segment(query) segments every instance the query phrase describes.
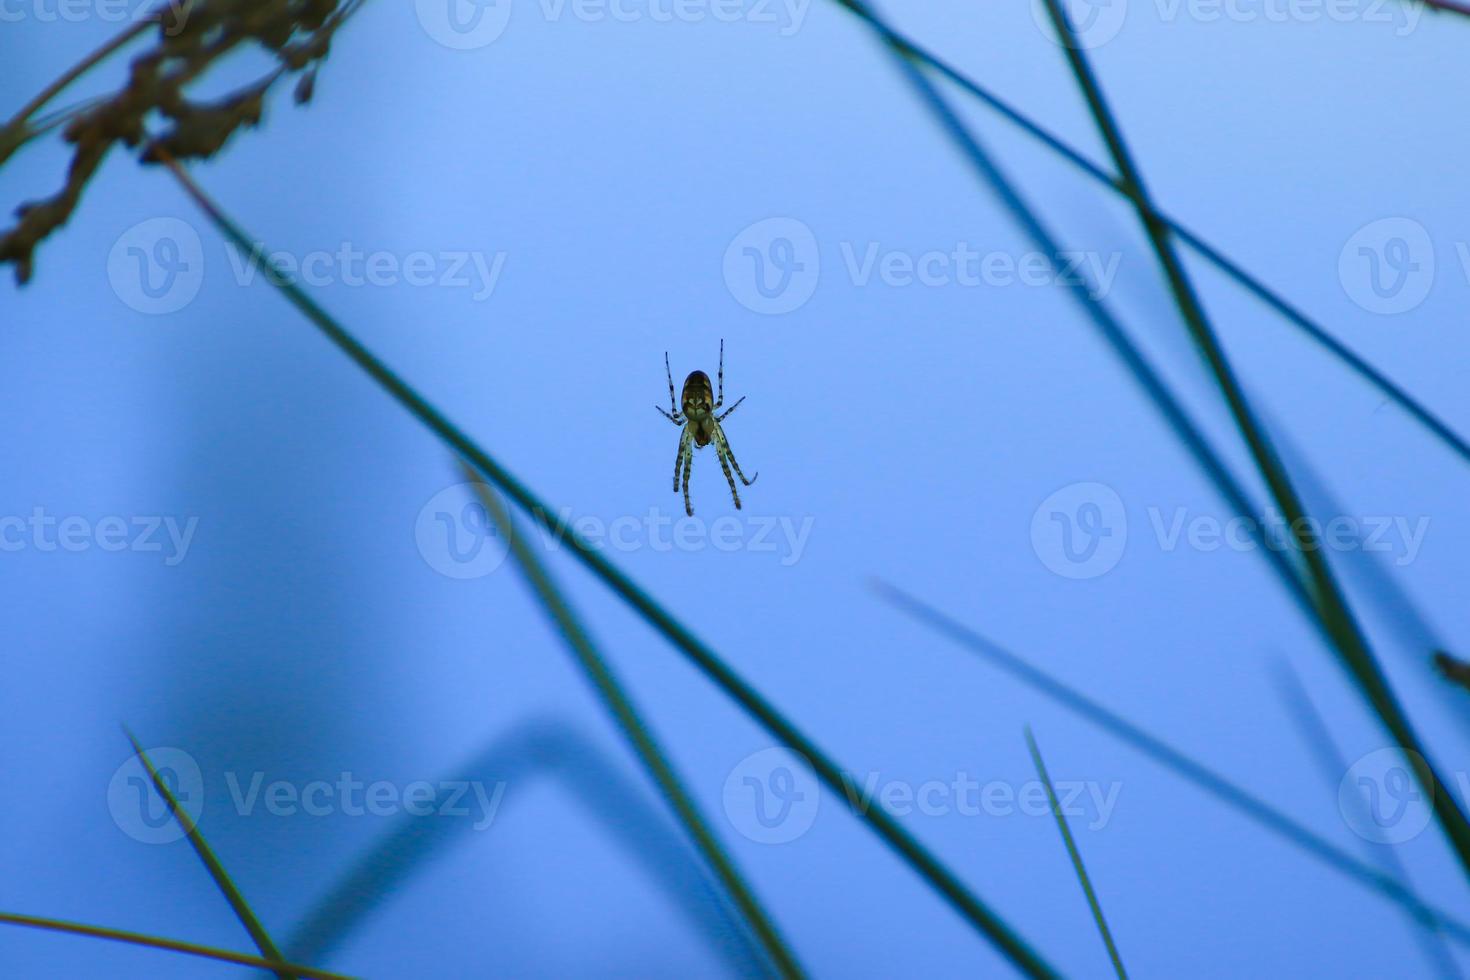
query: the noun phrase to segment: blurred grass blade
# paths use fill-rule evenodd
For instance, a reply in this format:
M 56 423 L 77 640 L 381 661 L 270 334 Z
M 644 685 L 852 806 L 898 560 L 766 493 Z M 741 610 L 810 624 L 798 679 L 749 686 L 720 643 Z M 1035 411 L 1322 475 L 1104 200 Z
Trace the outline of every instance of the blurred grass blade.
M 1031 757 L 1039 777 L 1047 792 L 1049 803 L 1075 873 L 1081 886 L 1117 976 L 1122 980 L 1126 980 L 1127 975 L 1096 894 L 1056 794 L 1031 728 L 1028 724 L 1025 729 L 1025 737 Z
M 1272 497 L 1285 516 L 1292 539 L 1310 577 L 1318 613 L 1340 659 L 1380 722 L 1403 752 L 1422 789 L 1431 796 L 1434 811 L 1468 878 L 1470 874 L 1470 823 L 1438 774 L 1382 671 L 1323 552 L 1317 531 L 1268 433 L 1257 416 L 1177 254 L 1167 228 L 1153 216 L 1151 200 L 1144 181 L 1059 0 L 1043 0 L 1069 64 L 1125 186 L 1133 190 L 1139 217 L 1152 245 L 1189 334 L 1206 363 Z
M 1427 904 L 1396 880 L 1355 857 L 1257 797 L 1105 707 L 910 594 L 880 580 L 873 584 L 878 596 L 928 628 L 971 651 L 1061 706 L 1093 723 L 1313 857 L 1441 927 L 1456 942 L 1470 949 L 1470 926 Z
M 1276 674 L 1277 686 L 1292 718 L 1313 756 L 1336 805 L 1344 803 L 1338 785 L 1350 768 L 1306 689 L 1288 662 L 1278 660 Z M 1405 909 L 1416 939 L 1434 971 L 1448 980 L 1459 980 L 1461 973 L 1437 923 Z M 1408 870 L 1393 847 L 1364 840 L 1364 850 L 1383 870 L 1408 890 L 1412 890 L 1412 883 Z M 1361 826 L 1371 826 L 1367 803 L 1357 793 L 1347 795 L 1360 809 Z
M 1071 146 L 941 58 L 892 27 L 871 8 L 857 0 L 833 0 L 868 25 L 885 44 L 898 55 L 928 68 L 982 103 L 1092 179 L 1112 189 L 1168 228 L 1202 257 L 1344 363 L 1464 460 L 1470 464 L 1470 444 L 1404 390 L 1265 284 L 1178 221 L 1159 210 Z
M 271 970 L 283 965 L 293 974 L 309 980 L 352 980 L 347 975 L 331 972 L 293 963 L 281 963 L 250 955 L 168 938 L 62 920 L 20 914 L 0 913 L 0 923 L 103 939 L 134 945 L 182 953 L 229 963 Z
M 264 245 L 249 238 L 218 208 L 175 160 L 163 159 L 188 194 L 223 235 L 265 271 L 265 279 L 312 322 L 324 335 L 458 454 L 531 515 L 557 539 L 566 542 L 575 556 L 683 653 L 782 744 L 803 758 L 832 793 L 845 794 L 844 770 L 696 636 L 608 560 L 514 476 L 334 320 L 299 287 L 277 272 Z M 1055 976 L 1051 967 L 927 848 L 911 835 L 886 806 L 874 805 L 856 814 L 1020 970 L 1032 976 Z
M 275 971 L 278 978 L 289 980 L 294 974 L 284 969 L 285 959 L 268 934 L 199 831 L 191 815 L 179 804 L 172 791 L 156 770 L 141 745 L 131 732 L 124 728 L 124 732 L 137 756 L 146 769 L 155 788 L 167 804 L 170 813 L 178 821 L 191 845 L 264 958 L 280 965 Z
M 511 553 L 587 677 L 700 852 L 764 948 L 780 977 L 802 977 L 804 972 L 776 926 L 714 834 L 653 735 L 568 602 L 506 508 L 468 463 L 461 463 L 465 474 L 494 523 L 505 534 Z
M 557 715 L 527 719 L 496 735 L 433 785 L 517 787 L 515 794 L 506 791 L 491 816 L 484 807 L 427 822 L 402 810 L 370 844 L 358 851 L 299 920 L 283 946 L 294 961 L 325 962 L 372 920 L 372 916 L 459 847 L 497 846 L 487 833 L 507 818 L 507 809 L 534 797 L 526 791 L 538 780 L 545 780 L 581 810 L 584 819 L 619 850 L 623 858 L 651 882 L 684 926 L 724 954 L 731 976 L 766 976 L 770 969 L 768 959 L 660 797 L 649 792 L 643 779 L 605 751 L 599 741 L 565 718 Z M 429 807 L 435 812 L 451 805 L 451 790 L 441 790 Z M 492 879 L 485 887 L 509 901 L 515 900 Z

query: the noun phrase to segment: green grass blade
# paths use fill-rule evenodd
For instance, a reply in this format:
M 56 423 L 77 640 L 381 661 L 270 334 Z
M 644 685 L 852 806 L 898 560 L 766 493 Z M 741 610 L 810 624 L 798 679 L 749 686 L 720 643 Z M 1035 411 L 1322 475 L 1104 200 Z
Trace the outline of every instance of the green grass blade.
M 251 955 L 168 938 L 57 919 L 10 913 L 0 913 L 0 923 L 102 939 L 140 946 L 182 953 L 223 962 L 271 970 L 277 969 L 283 965 L 293 974 L 309 980 L 353 980 L 349 976 L 289 962 L 282 963 Z
M 520 531 L 507 509 L 467 463 L 462 466 L 484 508 L 505 535 L 512 554 L 580 666 L 697 847 L 768 954 L 779 975 L 793 978 L 805 975 L 789 946 L 717 838 L 645 722 L 550 574 Z
M 1389 735 L 1402 750 L 1423 790 L 1431 795 L 1434 811 L 1466 875 L 1470 878 L 1470 823 L 1433 766 L 1381 669 L 1324 554 L 1306 509 L 1266 429 L 1260 422 L 1178 256 L 1167 228 L 1153 216 L 1151 206 L 1137 209 L 1189 334 L 1205 361 L 1275 503 L 1281 509 L 1312 583 L 1316 608 L 1338 657 Z M 1083 96 L 1126 187 L 1133 189 L 1135 201 L 1150 202 L 1150 194 L 1059 0 L 1043 0 Z
M 264 928 L 203 837 L 190 814 L 180 806 L 167 784 L 160 776 L 137 739 L 125 727 L 124 731 L 136 754 L 146 769 L 155 788 L 167 804 L 169 810 L 183 829 L 189 842 L 264 958 L 279 965 L 275 971 L 279 980 L 289 980 L 294 975 L 284 968 L 285 959 Z
M 1336 803 L 1339 798 L 1339 782 L 1350 769 L 1328 727 L 1300 679 L 1284 659 L 1277 665 L 1277 684 L 1289 712 L 1313 756 Z M 1436 922 L 1426 919 L 1406 908 L 1405 913 L 1410 920 L 1422 950 L 1434 971 L 1447 980 L 1459 980 L 1461 974 Z M 1385 872 L 1407 888 L 1412 887 L 1409 872 L 1393 847 L 1364 841 L 1364 849 Z M 1366 803 L 1356 796 L 1352 796 L 1360 805 L 1366 817 Z
M 1259 798 L 1155 736 L 921 600 L 885 582 L 877 581 L 873 586 L 879 597 L 926 627 L 960 645 L 1075 714 L 1100 727 L 1241 814 L 1325 864 L 1442 928 L 1456 942 L 1470 949 L 1470 926 L 1427 903 L 1390 876 L 1362 861 Z
M 992 110 L 1090 178 L 1126 198 L 1167 227 L 1209 263 L 1308 336 L 1355 372 L 1465 461 L 1470 464 L 1470 444 L 1402 388 L 1330 334 L 1298 308 L 1180 222 L 1138 197 L 1136 191 L 1092 162 L 1080 152 L 938 56 L 895 29 L 870 8 L 856 0 L 832 0 L 868 25 L 886 46 L 898 54 L 935 72 Z
M 265 279 L 314 324 L 324 335 L 442 440 L 551 533 L 569 546 L 573 554 L 686 656 L 782 744 L 804 758 L 818 777 L 834 794 L 846 793 L 842 768 L 696 636 L 593 547 L 513 475 L 335 321 L 300 288 L 276 272 L 263 245 L 251 240 L 216 206 L 176 161 L 165 160 L 181 185 L 219 231 L 266 271 Z M 1032 976 L 1055 976 L 1055 972 L 1016 932 L 910 833 L 888 809 L 877 804 L 856 814 L 861 819 L 1022 972 Z
M 1040 780 L 1046 789 L 1051 809 L 1068 854 L 1116 973 L 1120 980 L 1126 980 L 1127 975 L 1090 878 L 1083 863 L 1080 853 L 1059 802 L 1031 728 L 1027 725 L 1024 732 L 1029 751 Z

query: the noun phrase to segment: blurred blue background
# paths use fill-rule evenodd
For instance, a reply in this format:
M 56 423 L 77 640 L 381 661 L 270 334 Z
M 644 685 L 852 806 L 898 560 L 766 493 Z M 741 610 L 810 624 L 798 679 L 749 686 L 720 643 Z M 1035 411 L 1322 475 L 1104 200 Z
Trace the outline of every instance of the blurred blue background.
M 1279 665 L 1290 662 L 1350 762 L 1384 747 L 1387 737 L 1258 554 L 1176 543 L 1154 528 L 1229 519 L 1223 503 L 1062 289 L 1012 270 L 1031 249 L 858 21 L 827 0 L 680 8 L 649 0 L 617 9 L 505 0 L 456 33 L 444 2 L 370 3 L 339 36 L 308 108 L 276 91 L 263 124 L 193 173 L 254 236 L 312 269 L 312 295 L 547 500 L 623 533 L 607 552 L 863 782 L 913 788 L 967 778 L 1021 792 L 1035 777 L 1021 731 L 1033 724 L 1054 778 L 1117 793 L 1106 817 L 1089 803 L 1072 826 L 1132 973 L 1425 975 L 1432 969 L 1403 913 L 880 601 L 867 584 L 880 575 L 973 626 L 1233 779 L 1354 854 L 1366 853 L 1280 693 Z M 360 783 L 474 782 L 499 799 L 490 825 L 448 835 L 314 963 L 370 976 L 741 975 L 753 963 L 693 893 L 680 834 L 515 570 L 487 540 L 446 450 L 248 269 L 163 172 L 114 154 L 65 228 L 42 246 L 31 286 L 0 285 L 0 436 L 6 448 L 0 514 L 12 518 L 0 562 L 7 626 L 0 788 L 1 907 L 248 950 L 248 939 L 185 842 L 149 843 L 119 725 L 198 764 L 202 829 L 272 932 L 284 942 L 383 835 L 443 818 L 360 812 L 330 793 L 315 813 L 238 804 L 233 787 Z M 1464 94 L 1470 21 L 1404 4 L 1358 4 L 1337 21 L 1299 6 L 1113 0 L 1090 57 L 1162 205 L 1291 299 L 1462 431 L 1469 432 Z M 820 976 L 970 975 L 1008 972 L 1007 963 L 827 792 L 773 843 L 739 788 L 781 766 L 769 737 L 559 549 L 547 558 L 805 966 Z M 1384 667 L 1448 779 L 1465 772 L 1465 702 L 1429 670 L 1426 635 L 1464 650 L 1470 521 L 1461 462 L 1286 324 L 1190 255 L 1203 297 L 1248 387 L 1346 517 L 1388 524 L 1385 553 L 1334 553 Z M 1106 297 L 1244 475 L 1251 468 L 1182 329 L 1130 209 L 980 107 L 946 89 L 1067 245 L 1116 270 Z M 1049 813 L 998 804 L 975 814 L 948 798 L 902 821 L 1064 972 L 1104 977 L 1110 968 Z M 887 10 L 899 26 L 1102 163 L 1107 158 L 1038 8 L 933 0 Z M 694 459 L 692 537 L 670 545 L 683 502 L 668 487 L 678 433 L 649 408 L 667 398 L 662 366 L 713 373 L 723 337 L 731 445 L 756 482 L 735 512 L 712 452 Z M 224 976 L 233 966 L 9 926 L 0 933 L 0 971 L 9 976 Z M 121 25 L 23 0 L 0 27 L 6 116 Z M 1465 910 L 1465 876 L 1434 825 L 1392 845 L 1426 901 Z M 6 208 L 58 187 L 67 154 L 44 139 L 0 169 Z M 1109 523 L 1100 563 L 1076 566 L 1057 536 L 1092 503 Z M 1376 569 L 1416 603 L 1424 629 L 1384 605 Z M 110 90 L 126 69 L 116 58 L 62 100 Z M 262 69 L 246 56 L 205 81 L 222 92 Z M 31 529 L 37 512 L 72 527 L 69 548 Z M 992 263 L 977 284 L 952 257 L 968 249 Z M 1373 291 L 1374 258 L 1406 281 Z

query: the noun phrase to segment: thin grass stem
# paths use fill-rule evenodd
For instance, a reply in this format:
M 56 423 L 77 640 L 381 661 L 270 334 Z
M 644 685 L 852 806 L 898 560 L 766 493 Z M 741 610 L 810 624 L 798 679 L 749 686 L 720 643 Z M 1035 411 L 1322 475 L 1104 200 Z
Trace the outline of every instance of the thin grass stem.
M 1082 889 L 1117 976 L 1122 980 L 1127 980 L 1127 975 L 1110 929 L 1107 924 L 1102 908 L 1052 784 L 1031 727 L 1026 725 L 1024 732 L 1029 752 L 1039 777 L 1046 790 L 1050 806 L 1076 876 Z
M 352 980 L 350 976 L 294 963 L 283 963 L 248 954 L 163 937 L 45 917 L 0 912 L 0 923 L 108 940 L 134 945 L 182 953 L 239 965 L 271 970 L 284 966 L 294 975 L 311 980 Z

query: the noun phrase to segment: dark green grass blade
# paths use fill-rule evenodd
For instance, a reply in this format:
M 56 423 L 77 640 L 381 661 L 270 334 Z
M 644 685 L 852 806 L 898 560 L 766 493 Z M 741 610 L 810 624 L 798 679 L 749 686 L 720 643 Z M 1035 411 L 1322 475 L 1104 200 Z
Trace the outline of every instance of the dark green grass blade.
M 804 757 L 817 776 L 833 793 L 844 794 L 843 769 L 688 629 L 587 542 L 522 483 L 325 312 L 303 290 L 275 272 L 266 249 L 252 240 L 230 221 L 176 162 L 165 161 L 185 190 L 222 234 L 267 271 L 267 280 L 345 354 L 448 445 L 558 539 L 567 543 L 575 556 L 683 653 L 785 747 Z M 1033 976 L 1055 976 L 1051 967 L 927 848 L 911 835 L 888 809 L 875 805 L 856 814 L 1021 971 Z
M 284 967 L 285 959 L 199 831 L 190 814 L 180 806 L 166 782 L 162 780 L 138 740 L 125 727 L 124 731 L 136 754 L 146 769 L 156 790 L 166 802 L 171 813 L 183 829 L 189 842 L 264 958 Z M 288 980 L 294 975 L 282 967 L 275 971 L 278 978 Z
M 1059 802 L 1031 728 L 1027 725 L 1024 732 L 1029 751 L 1039 777 L 1046 789 L 1050 806 L 1074 870 L 1085 896 L 1116 973 L 1120 980 L 1126 980 L 1127 975 L 1090 878 L 1086 870 L 1077 846 Z
M 774 923 L 717 838 L 628 695 L 582 625 L 580 619 L 497 496 L 479 480 L 478 474 L 465 462 L 464 471 L 494 523 L 505 534 L 512 554 L 578 663 L 710 867 L 783 977 L 802 977 L 804 972 Z
M 1304 505 L 1268 433 L 1257 416 L 1177 254 L 1167 228 L 1152 215 L 1152 207 L 1139 206 L 1137 210 L 1191 338 L 1204 359 L 1270 493 L 1284 515 L 1310 579 L 1319 615 L 1339 658 L 1387 732 L 1403 750 L 1420 786 L 1430 794 L 1436 815 L 1466 875 L 1470 877 L 1470 824 L 1432 764 L 1382 671 L 1325 556 Z M 1058 0 L 1043 0 L 1075 77 L 1122 180 L 1139 203 L 1151 201 L 1145 183 L 1081 47 Z
M 1276 673 L 1277 686 L 1292 718 L 1313 756 L 1328 788 L 1337 797 L 1339 782 L 1349 767 L 1329 729 L 1306 689 L 1287 661 L 1279 660 Z M 1405 909 L 1417 940 L 1432 969 L 1447 980 L 1458 980 L 1461 974 L 1436 922 Z M 1409 872 L 1393 847 L 1364 841 L 1364 850 L 1385 872 L 1408 889 L 1413 889 Z M 1353 800 L 1366 807 L 1356 795 Z
M 896 30 L 872 10 L 856 0 L 832 0 L 867 24 L 891 50 L 933 71 L 972 96 L 1090 178 L 1112 189 L 1168 228 L 1206 260 L 1348 366 L 1465 461 L 1470 464 L 1470 445 L 1411 395 L 1312 320 L 1307 315 L 1187 227 L 1138 196 L 1137 192 L 1092 162 L 1080 152 L 939 57 Z
M 1454 941 L 1470 949 L 1470 926 L 1429 905 L 1396 880 L 1354 856 L 1242 788 L 1090 698 L 910 594 L 880 580 L 873 584 L 878 596 L 928 628 L 955 642 L 1073 713 L 1093 723 L 1222 802 L 1313 857 L 1429 921 L 1435 921 Z
M 20 926 L 108 940 L 134 945 L 182 953 L 223 962 L 271 970 L 283 965 L 293 974 L 309 980 L 352 980 L 347 975 L 331 972 L 293 963 L 282 963 L 250 955 L 169 938 L 43 917 L 6 913 L 0 913 L 0 922 Z

